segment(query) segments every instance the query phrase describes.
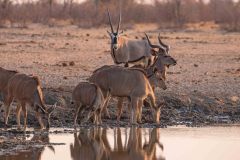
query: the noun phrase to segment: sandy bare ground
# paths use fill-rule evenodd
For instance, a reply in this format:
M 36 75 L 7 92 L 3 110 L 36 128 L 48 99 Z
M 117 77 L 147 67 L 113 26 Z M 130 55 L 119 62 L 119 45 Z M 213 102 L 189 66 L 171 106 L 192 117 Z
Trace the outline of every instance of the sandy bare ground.
M 176 102 L 178 106 L 186 104 L 194 105 L 204 101 L 207 108 L 227 106 L 228 107 L 240 107 L 240 33 L 229 33 L 215 29 L 201 30 L 194 30 L 188 29 L 179 31 L 167 30 L 158 30 L 154 26 L 143 26 L 139 25 L 133 30 L 127 30 L 124 32 L 129 38 L 138 39 L 144 37 L 143 31 L 148 33 L 153 42 L 157 42 L 157 38 L 158 32 L 160 32 L 164 42 L 171 46 L 170 54 L 177 60 L 178 64 L 168 69 L 167 81 L 168 89 L 165 91 L 157 90 L 157 94 L 160 98 L 165 96 L 165 100 L 174 107 L 174 103 L 171 102 L 171 97 L 176 97 L 181 103 Z M 71 89 L 81 81 L 83 81 L 90 76 L 92 71 L 104 65 L 109 65 L 113 64 L 110 54 L 110 49 L 109 38 L 105 28 L 91 29 L 81 29 L 75 26 L 49 28 L 49 27 L 38 25 L 32 25 L 27 29 L 0 29 L 0 66 L 8 69 L 17 70 L 24 73 L 38 75 L 41 79 L 43 88 L 64 91 L 70 95 Z M 68 63 L 74 62 L 73 66 Z

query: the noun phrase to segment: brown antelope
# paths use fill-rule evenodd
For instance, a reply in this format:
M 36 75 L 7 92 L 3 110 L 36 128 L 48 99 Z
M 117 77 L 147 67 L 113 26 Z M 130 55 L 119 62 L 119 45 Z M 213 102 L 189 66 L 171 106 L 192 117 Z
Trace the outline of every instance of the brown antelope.
M 77 118 L 79 113 L 81 113 L 81 118 L 84 117 L 84 122 L 88 120 L 94 112 L 94 123 L 98 124 L 101 123 L 101 109 L 104 102 L 104 98 L 101 90 L 98 86 L 92 83 L 86 82 L 82 82 L 78 84 L 73 91 L 72 96 L 72 101 L 75 105 L 76 109 L 75 111 L 74 122 L 74 126 L 76 129 Z
M 136 63 L 136 62 L 141 64 L 145 67 L 149 66 L 152 63 L 155 56 L 152 51 L 152 47 L 150 46 L 146 40 L 131 40 L 120 35 L 124 32 L 119 32 L 120 25 L 121 21 L 121 12 L 119 15 L 119 19 L 117 28 L 116 33 L 113 28 L 109 11 L 107 11 L 108 13 L 108 18 L 111 29 L 111 32 L 107 31 L 110 37 L 111 41 L 111 55 L 115 64 L 119 64 L 124 63 L 127 68 L 129 62 L 130 63 Z
M 20 128 L 20 114 L 22 109 L 24 113 L 24 130 L 26 129 L 27 121 L 27 110 L 26 106 L 27 104 L 31 106 L 31 107 L 35 112 L 35 114 L 37 118 L 42 130 L 46 125 L 46 128 L 49 128 L 50 124 L 50 116 L 53 110 L 55 109 L 56 105 L 55 105 L 51 107 L 46 107 L 43 100 L 43 96 L 40 83 L 39 78 L 34 76 L 30 76 L 23 74 L 17 73 L 10 79 L 7 86 L 8 90 L 7 96 L 4 102 L 5 107 L 5 124 L 7 127 L 8 121 L 8 119 L 10 111 L 10 106 L 14 98 L 19 104 L 22 104 L 17 106 L 17 118 L 18 128 Z
M 105 105 L 110 96 L 121 97 L 128 97 L 131 103 L 131 123 L 136 123 L 136 115 L 138 114 L 138 110 L 139 106 L 141 109 L 143 102 L 143 100 L 149 97 L 150 99 L 152 109 L 153 107 L 154 115 L 154 120 L 159 124 L 159 120 L 160 108 L 156 105 L 155 100 L 155 96 L 151 86 L 145 74 L 144 70 L 135 68 L 128 69 L 130 68 L 116 67 L 110 67 L 96 72 L 89 78 L 89 81 L 97 85 L 102 89 L 103 95 L 105 99 Z
M 151 85 L 153 90 L 157 87 L 164 89 L 164 90 L 167 89 L 165 82 L 166 78 L 166 67 L 174 65 L 176 65 L 176 60 L 173 58 L 168 54 L 165 53 L 167 52 L 162 52 L 162 50 L 160 50 L 157 52 L 157 56 L 154 61 L 153 65 L 147 68 L 143 68 L 142 66 L 134 66 L 131 68 L 140 68 L 145 71 L 148 79 Z M 121 98 L 118 98 L 118 104 L 117 120 L 120 121 L 122 110 L 123 104 L 122 106 L 123 101 L 123 97 L 119 97 Z M 108 66 L 106 65 L 94 71 L 94 73 L 95 73 L 102 70 L 113 67 L 117 67 L 115 66 Z M 108 116 L 109 118 L 109 114 L 107 109 L 108 101 L 111 99 L 109 98 L 106 103 L 103 110 Z M 140 118 L 139 116 L 139 121 L 141 121 Z M 158 48 L 161 48 L 159 45 Z M 156 45 L 155 45 L 153 46 L 158 46 Z M 150 40 L 149 41 L 151 44 Z
M 152 45 L 147 34 L 145 34 L 148 42 L 152 49 L 158 48 L 160 50 L 156 51 L 154 50 L 156 53 L 157 57 L 153 65 L 152 65 L 148 68 L 145 69 L 143 68 L 146 72 L 150 83 L 154 91 L 156 87 L 158 87 L 164 89 L 164 90 L 167 89 L 165 82 L 166 78 L 166 68 L 170 66 L 173 66 L 177 64 L 176 60 L 168 54 L 169 48 L 169 46 L 163 43 L 160 38 L 160 34 L 158 37 L 159 43 L 161 45 Z M 123 100 L 123 98 L 119 98 L 118 101 L 118 110 L 117 119 L 119 123 L 122 111 L 123 104 L 122 106 Z M 139 123 L 141 120 L 141 112 L 140 110 L 140 115 L 138 119 Z M 141 66 L 133 66 L 133 68 L 136 67 L 140 67 L 141 69 Z M 106 111 L 107 113 L 107 109 L 103 109 Z
M 164 89 L 164 90 L 167 89 L 164 79 L 162 76 L 161 72 L 158 72 L 158 69 L 152 66 L 146 69 L 141 66 L 134 66 L 131 68 L 128 69 L 139 69 L 143 72 L 146 72 L 146 75 L 153 89 L 157 87 Z M 122 110 L 123 105 L 122 105 L 124 97 L 118 97 L 118 102 L 117 109 L 118 107 L 117 120 L 119 121 L 121 116 Z M 95 73 L 108 68 L 112 68 L 117 67 L 122 68 L 119 66 L 108 66 L 106 65 L 100 68 L 93 72 Z M 109 100 L 110 102 L 111 97 L 108 98 L 105 105 L 104 106 L 103 110 L 105 113 L 105 114 L 109 116 L 108 110 L 107 108 Z M 141 108 L 139 105 L 140 112 L 139 112 L 141 116 Z M 158 60 L 158 58 L 155 63 L 156 65 Z M 128 108 L 130 109 L 130 105 Z

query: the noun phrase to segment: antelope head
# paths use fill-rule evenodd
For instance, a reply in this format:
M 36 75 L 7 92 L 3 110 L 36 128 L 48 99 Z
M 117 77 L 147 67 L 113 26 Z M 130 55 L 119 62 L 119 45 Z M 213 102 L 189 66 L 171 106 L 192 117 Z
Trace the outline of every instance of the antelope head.
M 110 10 L 107 10 L 109 23 L 111 28 L 111 32 L 107 31 L 111 39 L 111 48 L 113 51 L 118 49 L 119 47 L 119 37 L 123 32 L 124 31 L 119 32 L 120 25 L 121 21 L 121 11 L 119 14 L 119 19 L 116 32 L 114 31 L 112 23 L 111 18 L 109 11 Z
M 149 45 L 152 49 L 152 50 L 157 57 L 156 59 L 162 62 L 161 63 L 161 64 L 168 67 L 171 66 L 173 66 L 177 64 L 177 62 L 173 57 L 169 55 L 169 51 L 170 47 L 167 45 L 163 43 L 162 42 L 160 38 L 160 33 L 158 36 L 159 45 L 153 45 L 150 40 L 147 34 L 145 32 L 145 35 L 147 39 Z M 155 50 L 158 49 L 158 51 Z
M 166 88 L 164 84 L 165 84 L 166 76 L 166 68 L 172 65 L 175 65 L 176 64 L 176 60 L 172 57 L 169 55 L 159 54 L 155 60 L 152 66 L 149 67 L 160 81 L 161 82 L 163 83 L 161 85 L 160 83 L 160 88 L 164 89 L 165 91 L 165 87 Z
M 56 108 L 56 103 L 52 106 L 47 107 L 45 104 L 44 108 L 40 106 L 41 112 L 39 112 L 42 120 L 43 126 L 46 126 L 46 129 L 49 129 L 50 125 L 50 117 L 53 112 Z

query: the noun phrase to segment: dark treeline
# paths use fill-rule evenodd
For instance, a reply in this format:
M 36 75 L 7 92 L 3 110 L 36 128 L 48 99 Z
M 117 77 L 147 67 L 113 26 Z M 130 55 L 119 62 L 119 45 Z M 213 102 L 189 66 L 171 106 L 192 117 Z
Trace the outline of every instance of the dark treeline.
M 208 21 L 213 21 L 216 23 L 220 24 L 230 30 L 236 31 L 240 31 L 240 1 L 226 0 L 211 0 L 207 3 L 203 0 L 155 0 L 152 5 L 139 2 L 132 0 L 88 0 L 82 3 L 77 3 L 76 0 L 62 0 L 61 3 L 57 0 L 37 0 L 39 1 L 26 0 L 21 3 L 17 3 L 17 0 L 0 0 L 0 24 L 1 24 L 7 21 L 11 23 L 19 23 L 24 26 L 27 23 L 39 23 L 48 24 L 53 20 L 66 20 L 70 23 L 79 25 L 81 27 L 96 27 L 107 23 L 107 17 L 106 10 L 108 7 L 115 22 L 118 16 L 119 10 L 119 6 L 121 6 L 122 14 L 122 23 L 126 24 L 141 23 L 157 23 L 161 26 L 174 27 L 182 27 L 187 23 L 194 23 Z

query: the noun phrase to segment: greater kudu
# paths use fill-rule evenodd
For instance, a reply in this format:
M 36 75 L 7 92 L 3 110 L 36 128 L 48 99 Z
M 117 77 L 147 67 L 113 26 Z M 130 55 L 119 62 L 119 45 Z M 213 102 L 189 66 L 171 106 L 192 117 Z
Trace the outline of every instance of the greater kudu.
M 26 106 L 27 104 L 31 106 L 31 107 L 35 112 L 35 114 L 37 118 L 42 130 L 46 125 L 46 129 L 50 127 L 50 116 L 52 112 L 55 108 L 56 104 L 52 107 L 48 107 L 44 104 L 42 91 L 39 79 L 35 76 L 29 76 L 24 74 L 16 73 L 9 81 L 7 87 L 7 96 L 5 99 L 4 104 L 6 108 L 5 109 L 5 124 L 7 127 L 9 114 L 10 112 L 10 106 L 14 98 L 19 104 L 22 104 L 17 106 L 17 118 L 18 128 L 20 128 L 20 114 L 22 109 L 24 112 L 24 130 L 26 129 L 27 119 L 27 110 Z
M 157 124 L 158 123 L 159 123 L 160 110 L 158 106 L 156 105 L 155 100 L 155 96 L 151 86 L 148 80 L 144 70 L 137 68 L 127 68 L 121 67 L 115 66 L 117 67 L 111 67 L 96 71 L 89 79 L 90 82 L 94 83 L 100 87 L 102 91 L 105 98 L 105 103 L 109 99 L 110 95 L 116 97 L 128 97 L 131 102 L 131 123 L 136 123 L 136 117 L 138 114 L 139 109 L 138 111 L 139 106 L 141 109 L 143 102 L 143 100 L 149 97 L 150 98 L 151 106 L 154 112 L 154 118 Z
M 72 102 L 75 106 L 76 110 L 75 111 L 74 122 L 74 126 L 76 129 L 77 118 L 79 113 L 81 113 L 81 118 L 84 117 L 84 120 L 82 121 L 86 122 L 94 113 L 94 123 L 97 124 L 101 123 L 101 107 L 104 103 L 104 98 L 100 88 L 96 85 L 92 83 L 86 82 L 80 82 L 74 89 L 72 95 Z

